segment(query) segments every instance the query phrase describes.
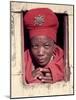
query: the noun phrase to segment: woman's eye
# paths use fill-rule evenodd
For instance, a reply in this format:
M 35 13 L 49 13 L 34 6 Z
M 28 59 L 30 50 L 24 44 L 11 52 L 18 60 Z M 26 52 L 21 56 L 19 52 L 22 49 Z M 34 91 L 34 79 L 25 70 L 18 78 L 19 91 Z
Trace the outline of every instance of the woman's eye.
M 45 48 L 49 48 L 50 47 L 49 43 L 48 45 L 44 45 Z
M 38 48 L 38 45 L 32 45 L 32 48 Z

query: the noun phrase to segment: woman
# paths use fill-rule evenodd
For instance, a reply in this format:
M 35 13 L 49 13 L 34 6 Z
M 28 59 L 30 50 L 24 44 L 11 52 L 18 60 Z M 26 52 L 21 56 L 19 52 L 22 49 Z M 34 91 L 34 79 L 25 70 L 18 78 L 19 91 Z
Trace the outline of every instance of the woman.
M 63 55 L 63 51 L 60 47 L 55 44 L 56 40 L 56 36 L 57 30 L 59 25 L 58 20 L 56 16 L 53 11 L 47 8 L 35 8 L 37 9 L 32 9 L 27 12 L 24 16 L 24 22 L 25 26 L 29 31 L 29 35 L 31 46 L 30 44 L 30 49 L 27 49 L 25 52 L 25 79 L 27 83 L 54 83 L 59 81 L 64 80 L 64 66 Z

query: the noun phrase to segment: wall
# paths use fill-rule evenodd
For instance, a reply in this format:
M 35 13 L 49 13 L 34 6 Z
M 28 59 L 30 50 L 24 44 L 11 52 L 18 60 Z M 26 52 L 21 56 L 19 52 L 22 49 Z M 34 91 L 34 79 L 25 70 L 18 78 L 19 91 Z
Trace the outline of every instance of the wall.
M 50 4 L 39 4 L 35 3 L 15 2 L 11 2 L 11 10 L 10 8 L 11 12 L 11 34 L 10 32 L 11 36 L 11 97 L 26 97 L 37 96 L 41 96 L 58 95 L 62 95 L 73 94 L 73 6 L 71 5 L 66 5 Z M 21 11 L 24 10 L 28 10 L 32 8 L 36 8 L 39 7 L 37 8 L 42 7 L 46 7 L 51 8 L 54 12 L 59 13 L 68 13 L 69 17 L 69 52 L 68 50 L 69 54 L 69 63 L 71 71 L 71 76 L 69 77 L 71 77 L 70 81 L 66 82 L 62 81 L 63 82 L 58 82 L 54 84 L 39 84 L 33 85 L 33 84 L 28 86 L 27 84 L 25 85 L 24 86 L 22 78 L 23 74 L 23 73 L 22 69 L 24 65 L 23 64 L 23 56 L 22 58 L 23 54 L 23 44 L 22 44 L 23 42 L 22 37 L 23 39 L 22 23 L 22 16 Z

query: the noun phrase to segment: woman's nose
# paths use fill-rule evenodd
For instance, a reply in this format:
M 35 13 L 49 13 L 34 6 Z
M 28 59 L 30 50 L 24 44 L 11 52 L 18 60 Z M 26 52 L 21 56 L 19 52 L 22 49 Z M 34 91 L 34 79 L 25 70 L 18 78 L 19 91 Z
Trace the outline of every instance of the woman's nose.
M 44 54 L 44 48 L 42 47 L 40 47 L 38 51 L 38 55 L 41 56 L 45 55 Z

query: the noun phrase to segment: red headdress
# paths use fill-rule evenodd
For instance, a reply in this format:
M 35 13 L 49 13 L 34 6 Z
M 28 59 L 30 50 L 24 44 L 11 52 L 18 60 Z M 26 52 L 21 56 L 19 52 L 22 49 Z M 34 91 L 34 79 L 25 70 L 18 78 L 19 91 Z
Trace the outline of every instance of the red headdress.
M 51 38 L 52 40 L 56 41 L 56 35 L 59 23 L 58 24 L 58 20 L 56 16 L 53 11 L 47 8 L 35 8 L 37 9 L 32 9 L 27 12 L 24 16 L 24 23 L 27 28 L 28 30 L 29 28 L 29 34 L 30 38 L 31 38 L 38 35 L 46 35 L 46 36 Z

